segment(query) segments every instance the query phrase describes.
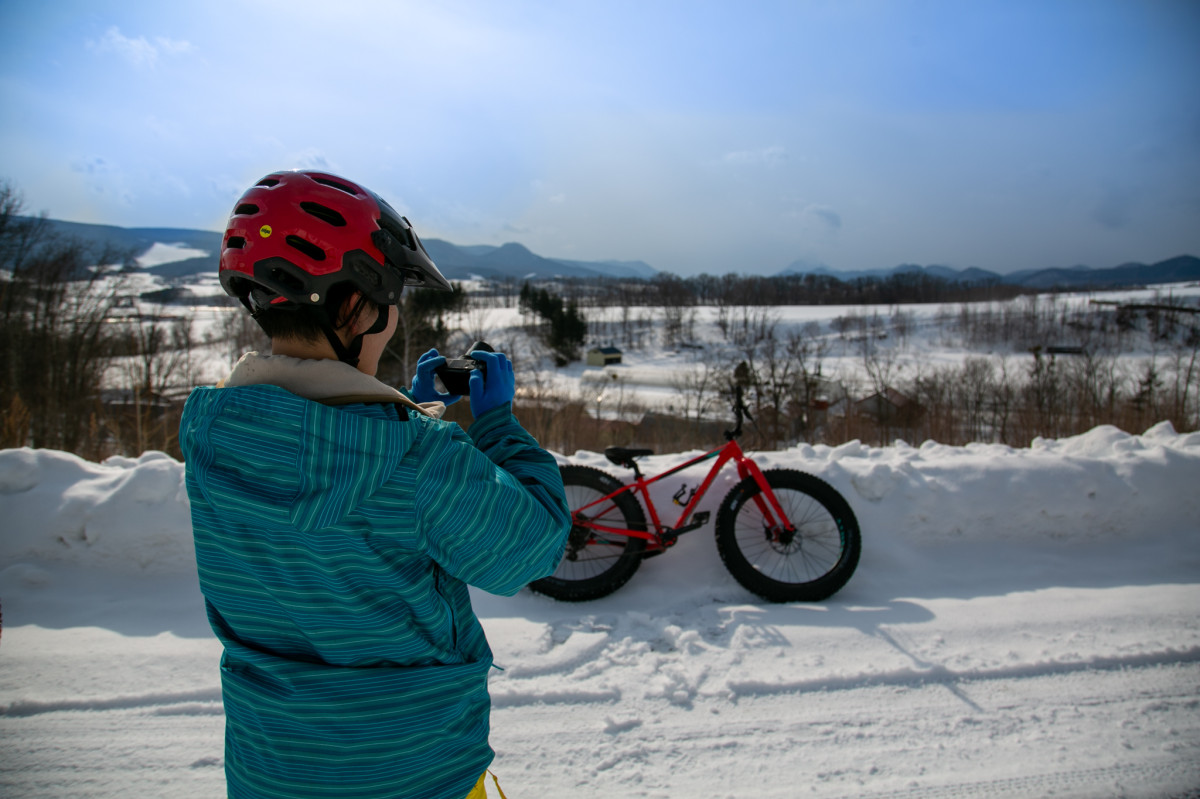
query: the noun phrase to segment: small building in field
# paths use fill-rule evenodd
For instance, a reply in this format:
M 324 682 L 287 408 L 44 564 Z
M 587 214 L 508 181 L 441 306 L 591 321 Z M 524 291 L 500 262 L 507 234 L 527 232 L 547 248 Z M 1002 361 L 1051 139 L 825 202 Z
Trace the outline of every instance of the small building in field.
M 888 386 L 884 391 L 873 394 L 855 403 L 857 412 L 870 418 L 880 425 L 905 427 L 915 423 L 922 413 L 920 406 L 905 394 Z
M 595 347 L 589 350 L 586 355 L 586 362 L 588 366 L 604 366 L 621 363 L 622 357 L 622 351 L 616 347 L 610 346 L 604 347 Z

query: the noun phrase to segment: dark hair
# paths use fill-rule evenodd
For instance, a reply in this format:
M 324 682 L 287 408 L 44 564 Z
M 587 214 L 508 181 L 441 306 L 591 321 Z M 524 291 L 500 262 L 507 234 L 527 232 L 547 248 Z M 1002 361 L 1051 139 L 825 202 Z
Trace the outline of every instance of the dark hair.
M 326 322 L 336 330 L 340 330 L 351 323 L 364 309 L 379 309 L 378 305 L 362 294 L 353 306 L 348 306 L 347 302 L 357 289 L 352 283 L 344 282 L 331 287 L 324 305 L 320 307 L 305 307 L 287 304 L 291 307 L 264 309 L 253 316 L 269 338 L 295 339 L 309 343 L 318 343 L 326 339 L 322 321 Z

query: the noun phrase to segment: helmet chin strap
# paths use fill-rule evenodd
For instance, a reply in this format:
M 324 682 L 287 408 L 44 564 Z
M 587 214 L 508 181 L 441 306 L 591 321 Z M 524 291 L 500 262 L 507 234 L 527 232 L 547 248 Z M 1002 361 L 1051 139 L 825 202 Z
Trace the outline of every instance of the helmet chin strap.
M 321 327 L 339 360 L 353 367 L 357 367 L 360 357 L 363 339 L 366 335 L 371 335 L 384 331 L 389 323 L 390 311 L 391 306 L 381 306 L 377 318 L 370 328 L 354 337 L 348 344 L 344 344 L 331 323 L 323 313 L 320 319 Z

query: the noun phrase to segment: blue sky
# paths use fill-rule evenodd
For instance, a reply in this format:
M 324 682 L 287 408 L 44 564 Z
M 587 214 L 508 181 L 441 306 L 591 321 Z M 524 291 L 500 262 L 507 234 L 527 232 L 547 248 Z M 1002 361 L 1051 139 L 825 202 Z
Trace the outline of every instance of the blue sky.
M 519 241 L 541 255 L 564 258 L 641 260 L 677 274 L 774 273 L 799 260 L 845 270 L 933 263 L 1001 271 L 1082 264 L 1098 267 L 1200 253 L 1200 3 L 1195 0 L 866 0 L 767 2 L 637 0 L 534 2 L 319 2 L 262 0 L 154 2 L 63 2 L 0 4 L 0 174 L 22 190 L 29 208 L 62 219 L 137 227 L 220 228 L 241 191 L 270 170 L 321 167 L 371 186 L 409 216 L 421 235 L 469 245 Z

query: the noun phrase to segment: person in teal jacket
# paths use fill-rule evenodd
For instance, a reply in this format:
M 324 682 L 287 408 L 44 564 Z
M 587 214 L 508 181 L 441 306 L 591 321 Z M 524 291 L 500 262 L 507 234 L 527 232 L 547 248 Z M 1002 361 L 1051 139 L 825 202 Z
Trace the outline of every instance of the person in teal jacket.
M 200 582 L 211 626 L 225 647 L 220 667 L 226 718 L 225 767 L 229 797 L 462 798 L 477 791 L 494 754 L 488 743 L 490 648 L 469 600 L 468 584 L 504 596 L 553 571 L 562 557 L 570 519 L 556 462 L 512 416 L 513 367 L 502 353 L 474 353 L 487 369 L 470 375 L 469 395 L 474 421 L 468 432 L 437 417 L 451 397 L 434 388 L 432 371 L 446 360 L 433 350 L 419 360 L 411 392 L 396 390 L 373 377 L 381 354 L 396 325 L 395 304 L 404 285 L 448 288 L 407 221 L 370 190 L 332 174 L 302 171 L 271 174 L 245 193 L 229 219 L 220 260 L 221 285 L 247 307 L 272 338 L 272 354 L 247 353 L 219 386 L 195 389 L 187 401 L 180 429 Z

